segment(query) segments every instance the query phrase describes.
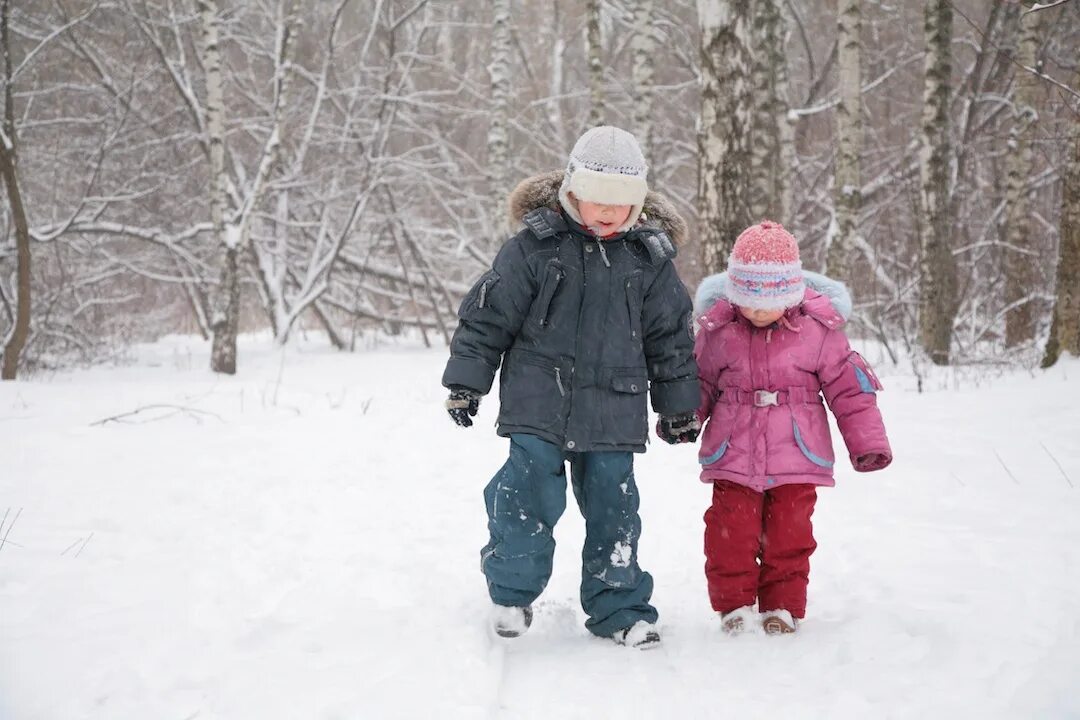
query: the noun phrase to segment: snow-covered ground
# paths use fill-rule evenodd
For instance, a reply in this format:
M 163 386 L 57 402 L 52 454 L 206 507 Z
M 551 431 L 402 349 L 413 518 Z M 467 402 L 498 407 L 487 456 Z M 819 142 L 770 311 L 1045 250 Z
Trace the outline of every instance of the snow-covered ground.
M 637 464 L 644 522 L 640 561 L 656 578 L 664 647 L 642 654 L 587 635 L 577 598 L 583 523 L 571 504 L 557 530 L 556 570 L 527 637 L 493 644 L 485 630 L 487 602 L 478 556 L 486 534 L 481 488 L 503 461 L 507 443 L 494 435 L 495 402 L 487 401 L 473 430 L 459 430 L 444 416 L 439 378 L 446 351 L 402 342 L 342 355 L 312 342 L 274 351 L 264 337 L 245 339 L 239 378 L 213 377 L 204 344 L 176 337 L 141 350 L 132 367 L 94 369 L 0 385 L 0 518 L 0 621 L 0 716 L 1 720 L 363 718 L 808 718 L 1078 718 L 1080 702 L 1080 362 L 1069 361 L 1045 373 L 935 375 L 918 395 L 911 375 L 868 354 L 888 388 L 880 397 L 897 460 L 885 472 L 860 476 L 839 460 L 838 487 L 819 493 L 808 618 L 795 637 L 723 636 L 707 604 L 702 567 L 702 518 L 710 489 L 698 482 L 694 448 L 654 443 Z

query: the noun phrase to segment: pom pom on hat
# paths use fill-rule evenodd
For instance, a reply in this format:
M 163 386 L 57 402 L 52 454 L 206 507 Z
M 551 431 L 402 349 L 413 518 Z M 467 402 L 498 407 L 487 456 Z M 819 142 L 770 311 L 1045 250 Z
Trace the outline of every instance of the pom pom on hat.
M 738 306 L 754 309 L 786 309 L 802 302 L 805 292 L 805 287 L 797 240 L 779 224 L 765 220 L 744 230 L 737 239 L 729 259 L 728 272 L 730 283 L 729 301 Z

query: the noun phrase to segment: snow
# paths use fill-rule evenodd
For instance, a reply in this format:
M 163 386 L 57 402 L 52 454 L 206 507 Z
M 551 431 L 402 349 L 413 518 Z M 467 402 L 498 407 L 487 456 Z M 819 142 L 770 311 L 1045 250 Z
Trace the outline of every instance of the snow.
M 486 398 L 473 429 L 458 429 L 444 416 L 439 378 L 446 352 L 398 341 L 342 355 L 311 339 L 278 350 L 264 336 L 242 338 L 239 377 L 217 377 L 208 371 L 208 345 L 177 337 L 140 349 L 129 367 L 96 368 L 0 385 L 0 518 L 9 507 L 0 547 L 0 718 L 7 720 L 191 718 L 464 718 L 735 717 L 1046 717 L 1078 717 L 1080 557 L 1080 363 L 1072 359 L 1046 372 L 945 371 L 923 378 L 929 393 L 914 393 L 915 378 L 883 361 L 874 347 L 861 347 L 888 389 L 879 395 L 897 460 L 881 474 L 857 475 L 839 452 L 837 487 L 819 492 L 808 614 L 795 636 L 725 635 L 708 606 L 703 575 L 702 520 L 710 489 L 698 482 L 695 448 L 654 442 L 635 467 L 642 498 L 641 562 L 654 576 L 664 646 L 645 654 L 588 636 L 578 602 L 583 521 L 569 508 L 556 530 L 555 575 L 538 603 L 531 631 L 518 640 L 493 640 L 486 627 L 490 614 L 478 554 L 487 537 L 481 489 L 506 458 L 507 442 L 494 435 L 495 397 Z M 159 407 L 98 425 L 93 423 L 152 405 Z

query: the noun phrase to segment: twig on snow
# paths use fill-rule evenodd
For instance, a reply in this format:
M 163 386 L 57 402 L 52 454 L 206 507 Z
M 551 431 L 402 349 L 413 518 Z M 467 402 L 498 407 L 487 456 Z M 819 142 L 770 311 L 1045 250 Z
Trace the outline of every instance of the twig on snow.
M 994 454 L 997 458 L 1004 469 L 1009 476 L 1013 480 L 1015 484 L 1020 485 L 1020 483 L 1016 477 L 1009 469 L 1001 457 L 995 449 Z
M 1040 440 L 1040 445 L 1053 461 L 1070 487 L 1074 489 L 1074 485 L 1061 464 L 1045 445 Z
M 200 424 L 202 423 L 200 416 L 209 416 L 221 422 L 225 421 L 216 413 L 183 406 L 164 404 L 153 404 L 138 408 L 132 411 L 105 418 L 91 423 L 91 426 L 102 426 L 110 422 L 125 423 L 130 423 L 126 418 L 133 417 L 141 413 L 152 410 L 171 410 L 172 412 L 138 422 L 142 424 L 165 419 L 177 414 L 185 414 L 192 417 Z
M 8 538 L 14 525 L 21 515 L 22 508 L 20 507 L 11 521 L 3 535 L 0 538 L 0 550 L 2 550 L 4 545 L 8 543 Z M 10 507 L 5 510 L 4 518 L 0 522 L 0 531 L 3 531 L 4 526 L 11 509 Z
M 78 557 L 85 548 L 94 535 L 93 530 L 87 537 L 84 541 L 82 545 L 79 549 L 75 554 L 75 557 Z

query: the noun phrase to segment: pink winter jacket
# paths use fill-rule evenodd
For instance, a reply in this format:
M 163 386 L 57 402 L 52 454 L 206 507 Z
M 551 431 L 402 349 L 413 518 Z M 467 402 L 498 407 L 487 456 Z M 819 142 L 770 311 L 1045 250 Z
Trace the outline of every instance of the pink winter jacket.
M 892 454 L 874 394 L 883 387 L 864 359 L 852 349 L 840 328 L 845 321 L 826 297 L 808 288 L 801 305 L 791 308 L 784 317 L 793 330 L 779 323 L 767 328 L 755 328 L 728 300 L 718 299 L 700 317 L 695 347 L 702 392 L 699 416 L 705 424 L 699 455 L 702 481 L 729 480 L 761 492 L 783 484 L 800 483 L 833 486 L 834 454 L 822 394 L 833 412 L 856 471 L 866 472 L 881 469 L 892 461 Z

